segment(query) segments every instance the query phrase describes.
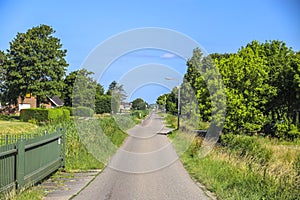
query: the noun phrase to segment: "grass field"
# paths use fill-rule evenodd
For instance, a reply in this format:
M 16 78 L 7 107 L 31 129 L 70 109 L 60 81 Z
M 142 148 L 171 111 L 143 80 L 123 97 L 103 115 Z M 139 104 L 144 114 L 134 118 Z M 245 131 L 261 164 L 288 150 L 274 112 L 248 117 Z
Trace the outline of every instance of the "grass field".
M 38 128 L 37 125 L 32 124 L 30 123 L 14 121 L 1 121 L 0 119 L 0 136 L 8 134 L 11 135 L 22 134 L 32 132 L 36 130 Z

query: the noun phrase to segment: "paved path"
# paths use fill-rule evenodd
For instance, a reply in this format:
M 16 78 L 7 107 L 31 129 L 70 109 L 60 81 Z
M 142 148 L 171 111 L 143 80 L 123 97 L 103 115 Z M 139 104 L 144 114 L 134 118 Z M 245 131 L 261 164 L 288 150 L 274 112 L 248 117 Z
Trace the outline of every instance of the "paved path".
M 167 131 L 164 127 L 162 119 L 156 114 L 152 114 L 149 118 L 140 125 L 136 126 L 128 131 L 129 136 L 121 147 L 112 159 L 110 163 L 104 171 L 99 175 L 82 191 L 73 199 L 86 200 L 100 199 L 103 200 L 115 199 L 126 200 L 174 200 L 186 199 L 188 200 L 209 199 L 205 194 L 195 183 L 190 177 L 184 168 L 177 155 L 173 147 L 166 136 L 162 135 Z
M 36 187 L 38 190 L 42 190 L 43 192 L 47 194 L 45 198 L 42 199 L 45 200 L 67 200 L 82 190 L 96 175 L 100 173 L 100 170 L 93 170 L 91 171 L 81 172 L 71 173 L 59 172 L 59 175 L 57 175 L 53 177 L 51 177 Z

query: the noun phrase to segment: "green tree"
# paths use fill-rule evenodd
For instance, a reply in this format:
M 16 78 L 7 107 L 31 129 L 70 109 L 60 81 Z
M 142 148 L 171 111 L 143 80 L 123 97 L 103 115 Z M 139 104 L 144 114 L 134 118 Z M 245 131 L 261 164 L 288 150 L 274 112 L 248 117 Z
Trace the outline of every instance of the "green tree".
M 2 51 L 0 51 L 0 105 L 3 100 L 3 93 L 5 90 L 5 78 L 6 80 L 5 76 L 6 72 L 5 74 L 4 64 L 6 61 L 6 56 L 4 52 Z
M 300 63 L 299 56 L 290 48 L 288 48 L 284 42 L 279 41 L 271 41 L 261 44 L 263 51 L 257 52 L 262 56 L 266 57 L 267 65 L 269 69 L 269 73 L 270 79 L 269 84 L 276 88 L 276 95 L 271 97 L 266 106 L 265 115 L 271 113 L 273 121 L 278 121 L 283 120 L 284 117 L 292 118 L 295 110 L 299 109 L 299 104 L 297 103 L 300 99 L 299 87 Z M 253 48 L 253 45 L 250 46 Z
M 94 109 L 95 107 L 95 99 L 100 98 L 101 95 L 103 95 L 104 91 L 103 87 L 92 78 L 93 72 L 91 72 L 85 69 L 79 69 L 81 70 L 74 71 L 67 75 L 65 79 L 64 78 L 65 87 L 63 91 L 64 101 L 66 106 L 71 106 L 75 107 L 82 106 L 88 107 Z
M 222 78 L 216 66 L 214 60 L 210 57 L 214 57 L 212 56 L 204 56 L 201 49 L 197 48 L 193 50 L 193 54 L 191 58 L 187 61 L 188 68 L 184 78 L 185 78 L 184 84 L 189 84 L 182 86 L 183 90 L 183 111 L 187 112 L 188 109 L 192 111 L 186 113 L 191 117 L 196 118 L 202 121 L 210 121 L 212 126 L 217 132 L 222 129 L 223 123 L 225 117 L 226 107 L 226 96 L 223 84 Z M 227 54 L 222 55 L 220 54 L 214 56 L 219 59 L 228 56 Z M 194 95 L 196 98 L 192 99 L 194 98 L 190 95 Z M 198 107 L 194 106 L 198 103 Z M 185 103 L 189 101 L 192 103 Z
M 192 87 L 187 81 L 188 80 L 184 80 L 181 86 L 180 91 L 181 116 L 182 116 L 189 119 L 196 119 L 198 116 L 199 118 L 198 107 L 198 102 L 196 96 L 196 92 Z
M 95 99 L 95 111 L 97 114 L 110 113 L 111 113 L 111 101 L 112 97 L 109 95 L 101 95 Z
M 146 110 L 147 106 L 147 104 L 142 98 L 139 98 L 135 99 L 132 103 L 132 109 L 135 110 Z
M 217 65 L 222 74 L 224 83 L 226 88 L 227 102 L 228 107 L 227 112 L 225 128 L 228 131 L 251 133 L 260 131 L 267 119 L 264 113 L 266 105 L 270 98 L 276 94 L 276 88 L 269 84 L 270 83 L 269 70 L 265 57 L 257 53 L 263 50 L 257 41 L 253 41 L 252 43 L 240 49 L 237 54 L 233 54 L 228 58 L 222 58 L 220 61 L 216 60 Z
M 18 33 L 11 43 L 7 55 L 7 61 L 5 64 L 5 72 L 6 76 L 5 81 L 6 86 L 5 95 L 7 101 L 11 103 L 16 103 L 16 99 L 20 96 L 23 98 L 27 93 L 31 93 L 37 97 L 37 102 L 38 104 L 46 100 L 47 95 L 60 95 L 63 88 L 63 75 L 64 77 L 68 65 L 65 59 L 66 53 L 67 51 L 62 49 L 62 45 L 59 39 L 53 36 L 55 32 L 52 27 L 45 25 L 41 25 L 30 29 L 25 33 Z
M 299 53 L 294 52 L 292 49 L 287 47 L 285 43 L 281 41 L 274 40 L 259 44 L 252 43 L 247 45 L 253 49 L 259 45 L 261 50 L 255 52 L 260 56 L 265 58 L 269 76 L 270 77 L 269 82 L 270 85 L 275 88 L 276 94 L 269 97 L 268 101 L 265 106 L 264 115 L 268 117 L 268 121 L 265 125 L 266 128 L 264 130 L 269 134 L 284 138 L 294 138 L 293 134 L 290 135 L 290 131 L 296 130 L 295 126 L 299 121 L 299 109 L 300 107 L 298 103 L 300 99 L 300 60 Z M 276 127 L 270 130 L 266 127 L 272 127 L 274 123 Z
M 177 93 L 178 95 L 178 90 L 175 86 L 172 91 L 172 92 L 167 95 L 166 104 L 166 111 L 174 115 L 177 115 L 178 113 L 178 98 Z
M 159 96 L 156 101 L 156 103 L 159 107 L 161 109 L 166 109 L 166 102 L 168 94 L 162 94 L 164 95 Z
M 106 94 L 108 95 L 112 95 L 113 90 L 117 89 L 117 83 L 118 82 L 114 81 L 110 83 L 108 90 Z
M 107 93 L 107 95 L 108 95 L 112 96 L 111 103 L 111 108 L 113 113 L 117 113 L 119 110 L 121 102 L 125 100 L 127 96 L 125 91 L 123 87 L 124 86 L 119 84 L 115 81 L 113 81 L 109 86 Z

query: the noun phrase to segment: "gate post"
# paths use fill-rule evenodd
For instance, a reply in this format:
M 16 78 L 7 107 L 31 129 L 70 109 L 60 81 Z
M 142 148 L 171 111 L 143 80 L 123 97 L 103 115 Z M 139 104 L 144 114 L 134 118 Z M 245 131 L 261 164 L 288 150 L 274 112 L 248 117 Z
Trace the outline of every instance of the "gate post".
M 24 185 L 25 167 L 25 143 L 21 138 L 17 143 L 17 151 L 16 166 L 16 176 L 17 186 L 17 190 L 20 190 Z
M 60 138 L 61 142 L 61 152 L 62 162 L 61 167 L 63 168 L 65 167 L 66 155 L 65 156 L 66 152 L 66 133 L 65 135 L 66 129 L 64 128 L 57 128 L 57 130 L 56 128 L 57 132 L 62 134 Z

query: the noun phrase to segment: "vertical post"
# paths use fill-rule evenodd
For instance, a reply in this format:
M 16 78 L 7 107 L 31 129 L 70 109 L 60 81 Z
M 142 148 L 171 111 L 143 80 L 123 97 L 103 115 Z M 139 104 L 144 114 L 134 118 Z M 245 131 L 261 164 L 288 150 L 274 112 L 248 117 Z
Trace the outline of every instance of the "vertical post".
M 7 133 L 5 138 L 5 142 L 6 146 L 9 142 L 8 138 L 9 140 L 9 137 Z
M 57 132 L 60 132 L 62 135 L 60 139 L 61 141 L 61 150 L 62 164 L 62 168 L 64 168 L 65 167 L 66 155 L 65 156 L 66 150 L 66 139 L 65 132 L 65 128 L 59 128 L 58 127 Z
M 16 176 L 17 186 L 17 190 L 20 190 L 24 185 L 25 167 L 25 143 L 21 138 L 17 143 L 17 157 L 16 162 L 17 160 L 16 169 Z

